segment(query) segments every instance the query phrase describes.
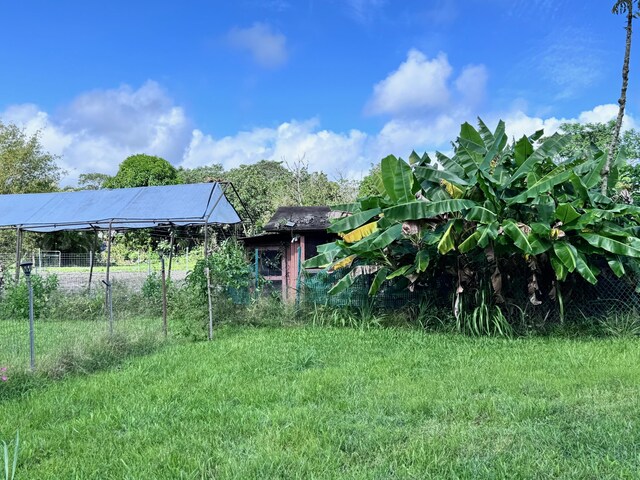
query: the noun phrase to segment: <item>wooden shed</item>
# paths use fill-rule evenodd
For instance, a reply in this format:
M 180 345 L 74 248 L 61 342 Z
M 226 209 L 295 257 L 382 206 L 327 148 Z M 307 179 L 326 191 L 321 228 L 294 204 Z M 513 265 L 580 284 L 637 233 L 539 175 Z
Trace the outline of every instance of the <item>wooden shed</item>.
M 328 233 L 330 207 L 326 206 L 312 206 L 308 207 L 280 207 L 265 226 L 263 234 L 241 239 L 252 258 L 256 259 L 258 274 L 270 282 L 270 287 L 275 292 L 280 292 L 283 300 L 295 301 L 300 287 L 300 279 L 303 261 L 316 255 L 318 246 L 335 240 L 338 236 Z

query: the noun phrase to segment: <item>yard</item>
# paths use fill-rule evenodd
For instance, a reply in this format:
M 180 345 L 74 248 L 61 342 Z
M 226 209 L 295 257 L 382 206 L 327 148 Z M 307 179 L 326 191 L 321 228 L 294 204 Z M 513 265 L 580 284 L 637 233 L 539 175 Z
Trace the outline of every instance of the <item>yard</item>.
M 640 467 L 640 354 L 637 340 L 535 338 L 504 340 L 423 333 L 414 330 L 392 329 L 363 330 L 330 328 L 251 328 L 227 327 L 218 331 L 214 342 L 170 345 L 151 355 L 131 359 L 112 370 L 41 385 L 24 396 L 7 399 L 0 406 L 0 439 L 10 440 L 18 428 L 21 436 L 18 478 L 151 478 L 637 478 Z

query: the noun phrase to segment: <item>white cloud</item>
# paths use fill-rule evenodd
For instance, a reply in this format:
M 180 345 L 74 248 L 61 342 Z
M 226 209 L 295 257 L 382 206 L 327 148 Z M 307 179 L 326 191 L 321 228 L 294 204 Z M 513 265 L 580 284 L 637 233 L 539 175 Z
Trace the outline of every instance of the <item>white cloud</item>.
M 222 163 L 226 169 L 236 167 L 241 164 L 251 164 L 263 159 L 292 162 L 304 157 L 312 170 L 322 170 L 330 174 L 339 174 L 352 175 L 368 168 L 369 164 L 365 154 L 368 140 L 368 135 L 358 130 L 341 133 L 319 129 L 319 122 L 314 120 L 285 122 L 274 128 L 258 128 L 218 139 L 194 129 L 190 144 L 185 153 L 182 165 L 189 168 L 212 163 Z
M 383 80 L 374 86 L 373 96 L 368 105 L 368 112 L 375 114 L 405 115 L 432 111 L 436 109 L 440 109 L 448 104 L 450 95 L 447 82 L 452 72 L 452 68 L 445 54 L 441 53 L 435 58 L 430 60 L 420 51 L 413 49 L 408 52 L 407 60 L 400 65 L 398 69 L 390 74 Z
M 486 86 L 488 79 L 488 71 L 484 65 L 468 65 L 463 70 L 459 77 L 455 80 L 454 84 L 461 97 L 461 101 L 468 106 L 481 104 L 485 98 L 486 92 Z
M 616 118 L 618 111 L 618 106 L 614 104 L 606 104 L 597 106 L 590 110 L 581 112 L 575 118 L 558 118 L 554 117 L 546 118 L 537 117 L 528 115 L 519 109 L 508 113 L 503 116 L 509 138 L 518 138 L 524 135 L 529 135 L 540 129 L 544 130 L 545 135 L 551 135 L 560 129 L 561 124 L 577 122 L 580 123 L 602 123 L 607 122 Z M 624 116 L 623 125 L 623 130 L 636 128 L 636 122 L 633 116 L 628 113 Z
M 157 83 L 149 81 L 136 90 L 128 86 L 107 90 L 98 90 L 82 94 L 54 115 L 43 111 L 33 104 L 13 105 L 0 114 L 0 119 L 24 127 L 28 135 L 40 131 L 41 141 L 45 149 L 61 157 L 60 166 L 67 170 L 69 176 L 62 180 L 64 184 L 72 183 L 80 173 L 97 171 L 112 174 L 116 172 L 120 162 L 131 154 L 142 153 L 161 156 L 174 163 L 179 163 L 191 134 L 190 124 L 182 108 L 174 105 L 172 100 Z
M 270 25 L 258 22 L 247 28 L 234 28 L 228 33 L 227 38 L 230 45 L 234 48 L 248 52 L 256 63 L 261 66 L 267 68 L 276 68 L 285 64 L 288 58 L 288 53 L 286 43 L 286 38 L 283 34 L 273 31 Z

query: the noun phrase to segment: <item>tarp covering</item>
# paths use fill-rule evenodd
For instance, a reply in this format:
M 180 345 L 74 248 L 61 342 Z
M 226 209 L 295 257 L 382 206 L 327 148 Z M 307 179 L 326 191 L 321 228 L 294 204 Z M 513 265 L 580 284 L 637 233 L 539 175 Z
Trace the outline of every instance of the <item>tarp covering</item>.
M 106 229 L 111 225 L 115 230 L 146 228 L 163 225 L 175 225 L 179 226 L 213 224 L 233 224 L 241 222 L 239 215 L 225 196 L 222 183 L 207 183 L 118 189 L 90 190 L 67 192 L 0 195 L 0 228 L 19 228 L 26 231 L 47 232 L 67 230 Z

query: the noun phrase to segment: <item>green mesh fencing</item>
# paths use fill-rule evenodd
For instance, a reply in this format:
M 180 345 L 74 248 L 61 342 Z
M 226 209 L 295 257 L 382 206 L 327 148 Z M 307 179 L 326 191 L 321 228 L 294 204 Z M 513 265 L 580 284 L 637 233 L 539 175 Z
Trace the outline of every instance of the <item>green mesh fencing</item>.
M 399 282 L 385 281 L 375 296 L 370 296 L 369 292 L 373 278 L 372 274 L 359 276 L 349 288 L 337 294 L 329 294 L 329 290 L 345 275 L 341 272 L 329 273 L 325 271 L 311 274 L 307 273 L 302 279 L 301 284 L 302 295 L 301 300 L 308 304 L 318 304 L 337 307 L 359 307 L 372 306 L 383 309 L 399 308 L 406 305 L 419 302 L 424 292 L 416 290 L 411 291 Z

